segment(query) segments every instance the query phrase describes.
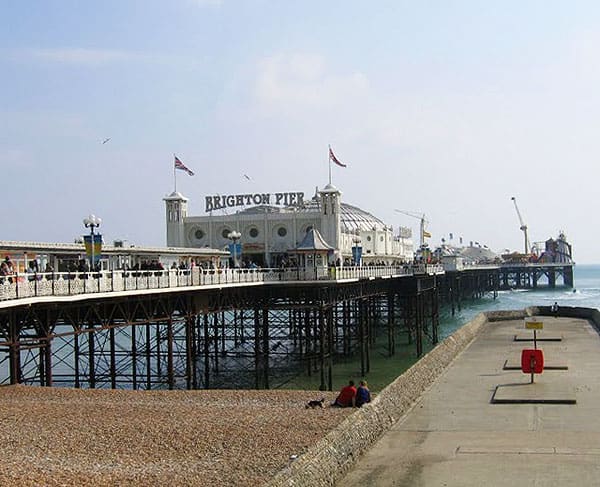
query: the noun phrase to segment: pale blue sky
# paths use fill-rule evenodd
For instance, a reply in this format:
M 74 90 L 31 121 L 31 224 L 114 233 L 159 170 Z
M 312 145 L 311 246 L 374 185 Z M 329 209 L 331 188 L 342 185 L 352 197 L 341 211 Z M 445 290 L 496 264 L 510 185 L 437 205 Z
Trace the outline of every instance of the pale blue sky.
M 205 195 L 247 192 L 305 191 L 307 197 L 327 183 L 327 144 L 348 167 L 334 168 L 333 183 L 342 190 L 344 200 L 366 209 L 394 226 L 407 225 L 416 229 L 419 222 L 394 212 L 393 208 L 426 213 L 434 246 L 451 232 L 495 249 L 522 249 L 522 235 L 510 196 L 516 196 L 534 241 L 544 240 L 564 230 L 573 244 L 577 262 L 600 262 L 597 248 L 600 232 L 596 227 L 600 104 L 600 6 L 599 2 L 517 1 L 492 2 L 472 1 L 409 2 L 230 0 L 105 0 L 101 2 L 54 0 L 0 0 L 0 161 L 4 207 L 0 240 L 68 241 L 85 232 L 81 219 L 91 212 L 102 217 L 105 239 L 124 238 L 138 245 L 165 245 L 163 197 L 173 190 L 173 152 L 197 174 L 193 178 L 178 172 L 178 189 L 190 198 L 190 214 L 203 214 Z

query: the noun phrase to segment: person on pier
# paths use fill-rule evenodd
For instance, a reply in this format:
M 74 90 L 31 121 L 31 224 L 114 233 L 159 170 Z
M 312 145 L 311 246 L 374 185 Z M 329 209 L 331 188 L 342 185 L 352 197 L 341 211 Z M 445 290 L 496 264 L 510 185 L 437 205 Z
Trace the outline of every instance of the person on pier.
M 356 388 L 353 380 L 350 380 L 347 386 L 343 387 L 340 392 L 336 399 L 332 404 L 332 406 L 343 407 L 354 407 L 355 405 L 357 389 Z
M 355 402 L 356 407 L 360 407 L 365 404 L 371 402 L 371 397 L 367 382 L 365 380 L 361 380 L 357 389 L 356 397 Z

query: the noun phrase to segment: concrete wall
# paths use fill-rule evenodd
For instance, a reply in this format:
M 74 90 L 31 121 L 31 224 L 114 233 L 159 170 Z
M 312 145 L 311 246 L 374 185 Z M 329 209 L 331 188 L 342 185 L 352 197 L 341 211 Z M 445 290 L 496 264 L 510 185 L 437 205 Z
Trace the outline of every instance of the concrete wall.
M 497 321 L 522 319 L 526 316 L 539 315 L 551 315 L 550 307 L 533 307 L 518 311 L 495 311 L 480 314 L 441 343 L 379 393 L 371 403 L 357 410 L 347 418 L 335 429 L 273 478 L 266 486 L 272 487 L 289 486 L 304 487 L 333 486 L 353 465 L 358 458 L 367 450 L 399 419 L 408 412 L 418 399 L 461 351 L 467 347 L 484 324 Z M 600 312 L 594 309 L 560 307 L 558 315 L 588 319 L 600 330 Z

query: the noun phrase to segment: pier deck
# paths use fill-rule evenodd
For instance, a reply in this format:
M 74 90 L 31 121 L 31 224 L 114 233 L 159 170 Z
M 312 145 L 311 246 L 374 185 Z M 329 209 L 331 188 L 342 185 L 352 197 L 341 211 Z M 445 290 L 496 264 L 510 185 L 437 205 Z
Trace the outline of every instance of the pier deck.
M 565 397 L 577 399 L 575 404 L 519 403 L 520 389 L 530 387 L 517 385 L 529 383 L 529 377 L 518 370 L 505 369 L 504 364 L 520 362 L 520 350 L 532 347 L 532 343 L 514 341 L 515 334 L 525 334 L 522 320 L 490 323 L 486 324 L 477 337 L 422 397 L 409 413 L 381 438 L 338 485 L 351 486 L 474 486 L 489 485 L 500 486 L 531 485 L 557 486 L 570 485 L 598 485 L 600 459 L 600 337 L 588 322 L 582 319 L 543 317 L 544 329 L 540 336 L 561 336 L 563 341 L 539 342 L 538 348 L 543 348 L 546 362 L 566 364 L 567 370 L 547 370 L 536 378 L 535 390 L 525 394 L 534 398 Z M 517 400 L 512 404 L 493 404 L 492 398 L 498 385 L 503 385 L 509 396 Z

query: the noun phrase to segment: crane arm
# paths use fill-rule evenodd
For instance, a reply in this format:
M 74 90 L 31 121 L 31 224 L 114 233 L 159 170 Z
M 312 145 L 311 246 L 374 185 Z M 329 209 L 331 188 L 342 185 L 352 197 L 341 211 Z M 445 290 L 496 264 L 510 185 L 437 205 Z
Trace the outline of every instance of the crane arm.
M 521 227 L 527 226 L 524 223 L 523 219 L 518 207 L 516 200 L 516 199 L 514 196 L 510 198 L 513 202 L 520 222 Z
M 414 212 L 405 211 L 405 210 L 394 209 L 395 212 L 403 214 L 417 219 L 422 220 L 426 223 L 430 223 L 425 219 L 425 214 L 421 214 Z
M 520 230 L 522 230 L 524 234 L 524 253 L 527 254 L 530 252 L 528 233 L 528 228 L 526 224 L 524 222 L 516 201 L 516 199 L 514 196 L 510 198 L 513 202 L 519 219 L 520 225 Z
M 394 209 L 394 211 L 420 220 L 420 247 L 424 247 L 426 235 L 425 226 L 428 222 L 425 218 L 425 214 L 419 214 L 415 212 L 411 212 L 403 210 Z M 431 237 L 428 233 L 426 237 Z

